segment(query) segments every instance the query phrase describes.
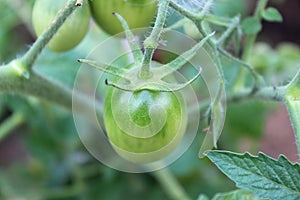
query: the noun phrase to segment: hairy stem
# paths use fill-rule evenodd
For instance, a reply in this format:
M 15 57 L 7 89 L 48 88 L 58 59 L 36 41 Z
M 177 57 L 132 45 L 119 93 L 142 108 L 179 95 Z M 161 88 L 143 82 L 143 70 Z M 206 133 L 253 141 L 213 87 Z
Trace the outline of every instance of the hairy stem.
M 14 68 L 9 65 L 4 66 L 0 67 L 0 93 L 14 93 L 33 96 L 42 99 L 58 104 L 73 111 L 81 114 L 85 116 L 90 116 L 89 112 L 94 112 L 95 109 L 92 103 L 91 104 L 92 99 L 83 94 L 79 94 L 75 96 L 72 96 L 72 90 L 56 82 L 38 74 L 33 71 L 31 75 L 30 79 L 25 79 L 24 77 L 16 75 Z M 76 108 L 72 108 L 72 98 L 76 98 Z M 102 113 L 101 106 L 97 106 L 96 112 Z M 102 116 L 101 114 L 98 116 Z
M 221 36 L 217 41 L 217 43 L 216 41 L 217 45 L 222 45 L 222 44 L 232 33 L 238 26 L 240 22 L 240 18 L 241 17 L 237 16 L 233 18 L 232 21 L 227 29 Z
M 5 138 L 5 136 L 9 134 L 12 130 L 20 125 L 24 122 L 24 119 L 22 115 L 18 113 L 15 113 L 7 119 L 1 124 L 0 125 L 0 141 Z
M 167 15 L 168 7 L 170 0 L 161 0 L 159 4 L 157 17 L 155 23 L 154 27 L 150 35 L 150 36 L 145 39 L 144 44 L 145 51 L 142 63 L 141 72 L 140 76 L 142 77 L 140 78 L 147 78 L 151 76 L 150 69 L 150 65 L 152 58 L 154 52 L 158 45 L 159 41 L 165 22 L 166 17 Z
M 242 59 L 243 61 L 248 62 L 249 59 L 255 42 L 257 37 L 257 34 L 252 34 L 254 35 L 248 35 L 248 37 L 246 39 L 244 50 L 242 55 Z M 245 69 L 243 69 L 241 68 L 238 75 L 237 74 L 237 79 L 233 87 L 233 90 L 238 90 L 244 87 L 246 75 L 245 77 Z M 261 15 L 267 4 L 268 0 L 259 0 L 254 15 L 257 19 L 261 19 Z

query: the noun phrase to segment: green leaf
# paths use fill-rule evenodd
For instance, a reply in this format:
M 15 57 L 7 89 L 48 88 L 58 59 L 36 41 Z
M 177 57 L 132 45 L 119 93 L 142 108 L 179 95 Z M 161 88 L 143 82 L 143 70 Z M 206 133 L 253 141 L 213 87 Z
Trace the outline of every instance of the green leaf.
M 294 131 L 295 136 L 297 143 L 299 155 L 300 155 L 300 109 L 300 69 L 292 81 L 288 84 L 287 89 L 285 96 L 285 104 L 287 107 L 291 120 Z
M 245 19 L 242 23 L 242 29 L 245 34 L 257 34 L 262 28 L 262 27 L 261 23 L 259 19 L 255 17 L 249 17 Z
M 258 156 L 253 156 L 248 153 L 241 154 L 225 151 L 208 151 L 206 154 L 211 161 L 227 176 L 236 183 L 237 187 L 249 190 L 257 194 L 259 198 L 282 199 L 300 199 L 300 168 L 299 164 L 291 164 L 285 156 L 280 156 L 278 160 L 275 160 L 260 152 Z
M 271 7 L 267 8 L 267 9 L 263 11 L 262 15 L 263 19 L 267 20 L 265 21 L 274 22 L 282 22 L 283 20 L 282 16 L 281 15 L 277 9 L 272 7 Z
M 251 192 L 247 190 L 243 190 L 239 189 L 241 190 L 230 191 L 232 192 L 222 193 L 216 194 L 212 200 L 261 200 Z

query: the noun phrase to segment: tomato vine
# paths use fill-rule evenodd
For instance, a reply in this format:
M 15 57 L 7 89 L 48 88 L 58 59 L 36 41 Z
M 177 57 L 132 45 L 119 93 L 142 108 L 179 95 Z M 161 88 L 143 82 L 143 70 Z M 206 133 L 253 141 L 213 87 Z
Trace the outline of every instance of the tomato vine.
M 138 92 L 147 90 L 157 92 L 173 92 L 181 89 L 198 77 L 201 71 L 199 68 L 199 74 L 185 84 L 169 85 L 162 82 L 163 76 L 157 78 L 160 74 L 167 75 L 179 69 L 185 61 L 177 59 L 163 70 L 151 71 L 151 63 L 153 56 L 163 32 L 182 25 L 182 21 L 175 25 L 168 27 L 164 27 L 168 9 L 172 8 L 185 17 L 192 21 L 202 36 L 202 40 L 188 51 L 184 52 L 186 57 L 193 57 L 193 52 L 207 43 L 207 49 L 213 58 L 218 68 L 219 76 L 219 86 L 217 94 L 211 102 L 203 102 L 200 106 L 202 110 L 207 110 L 211 115 L 211 128 L 207 140 L 212 143 L 200 150 L 200 154 L 216 145 L 221 128 L 218 120 L 225 115 L 223 106 L 220 102 L 225 98 L 229 103 L 253 98 L 267 100 L 285 102 L 289 109 L 296 134 L 299 153 L 300 154 L 299 124 L 297 118 L 299 115 L 299 87 L 300 74 L 299 72 L 289 84 L 282 86 L 273 86 L 267 85 L 264 79 L 249 63 L 249 58 L 253 48 L 258 32 L 246 34 L 246 43 L 240 58 L 231 53 L 226 50 L 227 40 L 235 35 L 239 41 L 241 29 L 241 18 L 238 16 L 231 18 L 225 18 L 213 15 L 208 11 L 213 1 L 207 0 L 199 13 L 193 12 L 176 2 L 171 0 L 160 0 L 158 4 L 157 17 L 153 28 L 150 34 L 143 42 L 144 52 L 141 51 L 138 43 L 133 41 L 130 46 L 134 53 L 135 67 L 139 70 L 128 71 L 112 66 L 105 66 L 101 63 L 96 63 L 90 60 L 80 59 L 78 61 L 95 67 L 105 72 L 130 81 L 133 77 L 132 73 L 139 72 L 139 79 L 134 81 L 129 84 L 124 86 L 115 80 L 107 80 L 106 84 L 123 91 Z M 37 39 L 28 51 L 22 56 L 0 67 L 0 93 L 15 93 L 34 96 L 59 104 L 72 110 L 72 90 L 50 79 L 35 72 L 34 68 L 34 64 L 37 58 L 65 21 L 76 9 L 87 2 L 77 0 L 69 0 L 65 6 L 56 16 L 52 23 Z M 223 92 L 226 82 L 221 61 L 221 55 L 225 57 L 232 62 L 240 65 L 239 73 L 232 87 L 226 97 Z M 180 186 L 167 171 L 155 175 L 169 193 L 173 194 L 171 190 L 175 188 L 180 193 L 174 195 L 177 199 L 188 198 Z M 129 26 L 124 18 L 119 13 L 113 13 L 125 31 L 127 40 L 134 41 L 134 36 Z M 83 109 L 73 110 L 75 112 L 90 111 L 94 109 L 93 105 L 88 104 L 90 98 L 80 93 L 77 97 Z M 259 21 L 263 19 L 263 14 L 267 5 L 268 0 L 259 0 L 253 17 Z M 209 29 L 211 24 L 227 28 L 223 33 L 218 35 Z M 12 124 L 20 124 L 23 118 L 18 115 L 13 117 L 8 127 Z M 250 86 L 246 84 L 247 70 L 253 80 Z M 170 187 L 164 182 L 163 177 L 166 177 L 172 183 Z M 97 107 L 97 114 L 103 115 L 103 109 Z M 155 81 L 163 84 L 159 86 L 153 84 Z M 6 135 L 5 131 L 1 130 L 1 135 Z M 199 111 L 198 107 L 191 110 Z

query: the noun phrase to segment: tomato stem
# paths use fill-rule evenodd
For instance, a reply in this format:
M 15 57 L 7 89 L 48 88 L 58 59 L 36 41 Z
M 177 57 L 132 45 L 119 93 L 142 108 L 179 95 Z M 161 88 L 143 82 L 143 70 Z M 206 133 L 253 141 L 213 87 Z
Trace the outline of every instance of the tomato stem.
M 140 47 L 138 40 L 137 40 L 132 32 L 129 27 L 128 24 L 124 18 L 120 15 L 119 14 L 114 12 L 113 15 L 115 15 L 117 17 L 121 24 L 125 32 L 126 38 L 129 44 L 130 48 L 133 53 L 134 60 L 136 65 L 141 65 L 142 63 L 143 58 L 143 54 Z
M 23 64 L 23 63 L 19 61 L 21 60 L 13 60 L 9 65 L 11 66 L 18 76 L 20 76 L 26 79 L 29 79 L 30 78 L 30 74 L 28 70 Z
M 227 27 L 227 29 L 217 41 L 209 40 L 208 43 L 211 48 L 211 52 L 215 59 L 216 59 L 216 63 L 219 69 L 221 76 L 224 77 L 222 67 L 219 61 L 219 55 L 218 57 L 219 52 L 234 62 L 241 64 L 241 66 L 245 67 L 249 70 L 255 81 L 255 84 L 252 90 L 256 90 L 260 86 L 266 85 L 264 79 L 256 72 L 252 66 L 240 60 L 224 50 L 224 49 L 221 45 L 225 39 L 227 39 L 231 34 L 238 26 L 240 21 L 238 16 L 232 19 L 216 16 L 212 14 L 207 13 L 208 10 L 205 11 L 204 7 L 209 8 L 210 2 L 205 2 L 208 4 L 203 7 L 204 11 L 198 14 L 194 14 L 196 13 L 190 11 L 178 4 L 172 1 L 170 2 L 170 6 L 180 13 L 194 22 L 198 28 L 198 29 L 203 36 L 207 35 L 207 33 L 211 31 L 207 29 L 203 16 L 205 16 L 205 22 L 207 22 L 221 26 Z M 266 2 L 262 2 L 258 5 L 259 9 L 255 10 L 258 15 L 264 7 Z M 203 15 L 202 13 L 206 13 Z M 262 0 L 265 1 L 267 0 Z
M 94 107 L 91 98 L 84 94 L 78 92 L 75 94 L 77 95 L 73 94 L 73 90 L 65 86 L 43 76 L 33 71 L 28 79 L 23 78 L 16 74 L 14 68 L 9 64 L 0 67 L 0 93 L 12 93 L 21 94 L 25 95 L 32 96 L 52 102 L 53 102 L 66 108 L 72 110 L 77 113 L 80 113 L 84 115 L 89 119 L 89 113 L 92 113 L 96 111 L 102 117 L 102 107 L 100 106 Z M 72 103 L 76 103 L 77 107 L 72 107 Z
M 152 31 L 150 35 L 145 39 L 144 44 L 145 51 L 141 66 L 140 77 L 143 79 L 147 79 L 152 76 L 150 70 L 151 65 L 150 67 L 151 62 L 154 52 L 158 45 L 161 34 L 165 23 L 166 17 L 168 11 L 168 7 L 170 0 L 161 0 L 158 5 L 158 11 L 155 23 Z
M 231 21 L 231 22 L 228 27 L 218 39 L 216 42 L 217 46 L 222 45 L 222 44 L 233 32 L 238 27 L 240 23 L 240 16 L 235 16 Z
M 264 78 L 259 74 L 257 72 L 251 65 L 247 63 L 240 59 L 233 56 L 221 47 L 218 47 L 218 49 L 221 54 L 237 64 L 246 68 L 247 68 L 254 78 L 255 80 L 255 84 L 254 89 L 258 89 L 257 88 L 265 85 L 266 84 Z
M 253 46 L 256 40 L 257 34 L 251 34 L 253 35 L 248 35 L 248 37 L 246 39 L 244 50 L 242 56 L 242 60 L 246 62 L 248 62 L 251 53 L 253 48 Z M 245 87 L 245 78 L 246 78 L 244 69 L 240 69 L 236 79 L 233 88 L 232 86 L 232 90 L 237 90 L 241 89 Z M 254 17 L 260 20 L 262 15 L 262 13 L 265 8 L 267 4 L 268 0 L 259 0 L 254 14 Z

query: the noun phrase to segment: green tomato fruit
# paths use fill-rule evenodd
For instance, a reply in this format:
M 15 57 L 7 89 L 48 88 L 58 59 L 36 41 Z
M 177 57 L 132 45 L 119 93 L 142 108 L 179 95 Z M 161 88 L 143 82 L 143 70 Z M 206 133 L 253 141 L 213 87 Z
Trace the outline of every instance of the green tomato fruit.
M 86 34 L 88 30 L 90 18 L 90 13 L 88 4 L 84 4 L 75 10 L 67 19 L 64 23 L 59 29 L 58 31 L 50 41 L 46 48 L 56 52 L 61 52 L 69 50 L 73 48 L 78 44 L 79 44 Z M 34 29 L 37 36 L 40 36 L 42 33 L 50 24 L 61 8 L 65 6 L 68 0 L 54 0 L 56 1 L 48 0 L 36 0 L 33 9 L 32 16 L 32 20 Z
M 118 19 L 111 13 L 115 12 L 119 14 L 126 20 L 128 24 L 130 29 L 148 27 L 153 20 L 156 13 L 157 7 L 157 0 L 91 0 L 90 3 L 92 15 L 97 24 L 105 31 L 109 34 L 114 35 L 124 31 Z
M 110 88 L 106 97 L 104 104 L 104 119 L 107 135 L 112 146 L 119 155 L 129 161 L 137 163 L 147 163 L 159 160 L 167 156 L 177 147 L 183 136 L 187 125 L 187 115 L 186 104 L 180 92 L 162 92 L 146 90 L 142 90 L 134 92 L 129 92 L 114 88 Z

